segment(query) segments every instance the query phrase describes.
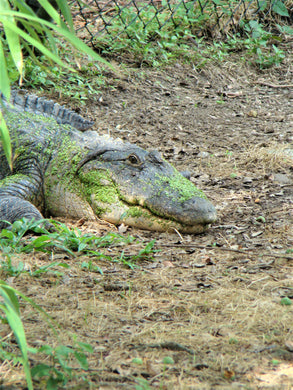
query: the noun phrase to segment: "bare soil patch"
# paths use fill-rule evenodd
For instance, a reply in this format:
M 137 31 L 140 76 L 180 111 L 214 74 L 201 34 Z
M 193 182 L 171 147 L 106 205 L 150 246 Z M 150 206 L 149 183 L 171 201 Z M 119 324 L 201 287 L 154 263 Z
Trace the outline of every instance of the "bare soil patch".
M 191 180 L 207 194 L 218 210 L 218 221 L 203 235 L 180 235 L 175 232 L 165 233 L 145 232 L 129 228 L 124 234 L 130 234 L 145 242 L 155 239 L 157 252 L 153 261 L 139 263 L 137 268 L 130 269 L 118 263 L 111 263 L 92 258 L 93 263 L 102 268 L 103 274 L 81 269 L 82 258 L 71 258 L 60 252 L 53 256 L 37 254 L 15 259 L 25 261 L 27 267 L 41 266 L 57 258 L 69 264 L 69 269 L 62 270 L 64 276 L 45 274 L 36 279 L 25 275 L 8 279 L 9 283 L 35 300 L 66 330 L 61 337 L 62 344 L 70 343 L 70 334 L 76 334 L 79 340 L 89 343 L 95 348 L 89 359 L 93 388 L 108 389 L 148 389 L 289 389 L 293 384 L 293 306 L 281 306 L 281 297 L 293 298 L 293 79 L 292 56 L 287 59 L 281 67 L 261 72 L 242 65 L 238 59 L 222 65 L 208 66 L 200 71 L 180 63 L 164 70 L 127 69 L 118 76 L 109 73 L 109 87 L 102 90 L 100 95 L 80 110 L 96 120 L 95 129 L 101 133 L 109 133 L 149 149 L 156 148 L 181 171 L 190 170 Z M 29 307 L 23 305 L 22 312 L 29 344 L 34 347 L 43 344 L 57 345 L 58 341 L 39 316 Z M 25 388 L 20 372 L 2 362 L 1 374 L 4 388 Z M 84 224 L 81 229 L 98 234 L 117 229 L 106 224 Z M 1 336 L 11 338 L 8 327 L 1 325 Z M 140 249 L 137 243 L 126 248 L 133 253 Z M 173 363 L 163 363 L 165 357 L 172 357 Z M 133 363 L 134 358 L 141 359 L 142 364 Z

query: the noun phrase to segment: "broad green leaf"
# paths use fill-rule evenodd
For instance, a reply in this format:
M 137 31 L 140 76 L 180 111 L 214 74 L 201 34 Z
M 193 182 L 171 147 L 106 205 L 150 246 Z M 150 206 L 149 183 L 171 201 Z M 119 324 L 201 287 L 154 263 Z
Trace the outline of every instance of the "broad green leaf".
M 289 17 L 289 14 L 287 9 L 284 3 L 280 0 L 276 1 L 275 1 L 272 7 L 272 10 L 278 14 L 278 15 L 282 16 Z
M 44 345 L 40 347 L 38 351 L 38 352 L 48 354 L 46 355 L 53 356 L 54 354 L 54 350 L 51 346 L 47 345 Z
M 68 347 L 64 345 L 61 345 L 57 347 L 55 351 L 55 356 L 60 358 L 63 357 L 68 357 L 73 351 L 74 350 L 70 347 Z
M 37 377 L 41 378 L 45 376 L 49 376 L 51 373 L 52 367 L 48 365 L 44 364 L 39 364 L 32 368 L 31 373 L 34 378 Z
M 38 248 L 48 244 L 51 240 L 50 236 L 46 235 L 41 235 L 43 236 L 38 237 L 31 242 L 31 244 L 34 248 Z
M 89 343 L 78 342 L 77 343 L 82 350 L 90 353 L 93 353 L 94 349 L 93 349 L 92 345 L 88 344 Z
M 258 5 L 259 7 L 259 11 L 264 11 L 267 7 L 267 0 L 261 0 L 263 1 L 259 1 Z
M 292 305 L 292 300 L 288 297 L 283 297 L 280 302 L 282 306 L 283 305 L 284 306 L 288 306 Z
M 133 358 L 132 361 L 133 365 L 134 364 L 142 365 L 143 364 L 143 360 L 140 358 Z
M 74 351 L 73 353 L 76 359 L 79 363 L 81 368 L 85 370 L 88 370 L 88 363 L 87 358 L 85 354 L 78 351 Z
M 62 380 L 63 379 L 61 375 L 58 375 L 57 376 L 55 379 L 52 375 L 51 373 L 51 375 L 47 381 L 46 386 L 46 390 L 55 390 L 61 387 L 58 386 Z M 53 372 L 56 374 L 56 371 Z M 58 374 L 58 370 L 57 373 Z
M 283 33 L 293 35 L 293 28 L 289 26 L 282 26 L 278 24 L 277 25 L 277 26 L 280 32 L 281 31 Z
M 162 362 L 165 364 L 174 364 L 174 361 L 172 357 L 168 356 L 164 357 Z

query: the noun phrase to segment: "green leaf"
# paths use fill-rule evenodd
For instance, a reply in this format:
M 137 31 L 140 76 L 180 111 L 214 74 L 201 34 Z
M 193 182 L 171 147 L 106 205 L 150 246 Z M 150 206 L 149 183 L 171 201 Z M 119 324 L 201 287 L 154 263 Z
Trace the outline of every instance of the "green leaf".
M 18 70 L 20 75 L 22 75 L 23 67 L 23 61 L 22 52 L 20 44 L 19 36 L 13 32 L 9 26 L 10 22 L 11 23 L 16 26 L 16 22 L 14 16 L 4 15 L 2 17 L 3 30 L 4 29 L 6 40 L 13 60 Z M 10 4 L 4 0 L 0 0 L 0 2 L 1 8 L 7 11 L 10 10 Z
M 164 357 L 162 362 L 165 364 L 174 364 L 174 361 L 172 357 L 168 356 Z
M 69 68 L 72 72 L 73 71 L 75 70 L 64 63 L 62 61 L 58 56 L 54 54 L 48 49 L 40 42 L 33 38 L 25 32 L 12 23 L 8 21 L 7 20 L 6 25 L 6 26 L 10 28 L 14 33 L 19 35 L 20 36 L 25 40 L 35 47 L 47 57 L 49 58 L 61 66 Z
M 0 294 L 4 300 L 4 305 L 1 305 L 1 309 L 4 311 L 8 322 L 15 336 L 21 352 L 23 360 L 23 366 L 25 373 L 27 383 L 29 390 L 33 390 L 33 386 L 29 364 L 28 355 L 27 344 L 24 330 L 22 322 L 20 318 L 18 299 L 17 298 L 14 289 L 4 283 L 5 282 L 0 281 Z
M 8 102 L 10 99 L 10 81 L 8 76 L 7 63 L 6 63 L 4 51 L 2 43 L 0 38 L 0 65 L 1 63 L 0 70 L 0 90 Z
M 57 0 L 57 3 L 60 10 L 65 19 L 68 24 L 71 31 L 74 32 L 74 27 L 71 13 L 70 8 L 67 2 L 63 0 Z
M 61 376 L 60 376 L 56 378 L 50 377 L 47 382 L 46 389 L 49 390 L 54 390 L 58 389 L 59 385 L 58 387 L 58 384 L 63 381 L 62 380 Z
M 75 36 L 75 34 L 62 27 L 57 26 L 52 23 L 39 18 L 35 16 L 33 16 L 23 13 L 12 11 L 7 11 L 3 12 L 0 12 L 0 22 L 3 16 L 14 16 L 18 19 L 23 20 L 34 21 L 39 23 L 44 26 L 56 32 L 62 36 L 78 50 L 87 54 L 94 60 L 98 61 L 103 63 L 112 69 L 114 69 L 111 64 L 96 53 L 89 47 L 83 42 Z M 11 22 L 8 26 L 10 28 L 16 33 L 20 35 L 27 41 L 31 44 L 36 47 L 44 54 L 60 65 L 68 68 L 70 67 L 63 63 L 58 56 L 53 56 L 51 52 L 43 45 L 35 39 L 33 39 L 27 34 L 16 26 L 11 26 Z M 72 68 L 69 69 L 73 70 Z
M 41 378 L 45 376 L 49 376 L 51 372 L 51 367 L 45 364 L 39 364 L 34 367 L 33 367 L 31 371 L 32 377 L 34 377 Z
M 50 16 L 59 26 L 61 23 L 61 18 L 59 14 L 53 6 L 52 6 L 48 0 L 38 0 L 38 2 Z
M 267 7 L 267 0 L 262 0 L 264 1 L 259 1 L 259 11 L 264 11 Z
M 90 344 L 81 342 L 76 343 L 79 345 L 82 350 L 87 352 L 89 353 L 93 353 L 94 349 L 93 348 Z
M 64 345 L 61 345 L 57 347 L 55 353 L 56 357 L 58 357 L 60 359 L 64 357 L 68 357 L 71 352 L 72 354 L 73 350 L 73 349 Z
M 46 245 L 51 242 L 51 239 L 49 235 L 43 235 L 35 239 L 31 242 L 31 245 L 36 248 L 43 247 L 45 245 Z
M 283 297 L 280 302 L 281 304 L 281 305 L 285 306 L 289 306 L 292 305 L 292 302 L 290 298 L 288 297 Z
M 48 345 L 43 345 L 45 346 L 41 346 L 38 351 L 38 352 L 48 354 L 46 355 L 53 356 L 54 352 L 53 348 Z
M 277 25 L 277 26 L 280 31 L 281 32 L 287 34 L 293 35 L 293 28 L 289 26 L 282 26 L 278 24 Z
M 85 370 L 89 369 L 88 368 L 88 363 L 86 355 L 83 353 L 78 351 L 74 351 L 74 355 L 76 359 L 79 363 L 81 368 Z
M 7 285 L 5 285 L 5 284 L 1 286 L 0 294 L 4 299 L 6 307 L 7 305 L 16 312 L 17 315 L 20 315 L 18 299 L 17 298 L 14 291 Z
M 282 16 L 289 17 L 289 14 L 287 9 L 284 3 L 280 0 L 279 1 L 275 1 L 272 7 L 272 10 L 278 14 L 278 15 Z
M 272 359 L 271 362 L 273 366 L 278 366 L 280 363 L 281 362 L 275 359 Z
M 0 129 L 2 145 L 4 152 L 10 168 L 12 172 L 12 155 L 11 142 L 8 129 L 1 110 L 0 111 Z M 0 87 L 1 89 L 1 85 L 0 83 Z
M 132 361 L 133 364 L 142 365 L 143 365 L 143 360 L 140 358 L 133 358 Z
M 7 238 L 12 241 L 14 237 L 14 233 L 10 230 L 4 229 L 0 232 L 0 236 L 1 238 L 3 237 Z

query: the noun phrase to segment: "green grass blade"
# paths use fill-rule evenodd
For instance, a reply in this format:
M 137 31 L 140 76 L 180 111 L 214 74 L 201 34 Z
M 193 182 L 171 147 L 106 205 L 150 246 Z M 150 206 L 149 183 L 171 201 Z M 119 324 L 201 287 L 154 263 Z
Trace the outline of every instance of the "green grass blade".
M 0 132 L 2 144 L 3 149 L 7 160 L 11 170 L 12 170 L 12 155 L 11 142 L 8 129 L 5 121 L 3 117 L 2 111 L 0 109 Z M 1 88 L 1 83 L 0 85 L 0 90 Z
M 55 26 L 55 31 L 67 39 L 67 41 L 73 45 L 77 50 L 84 53 L 88 55 L 93 59 L 106 65 L 112 69 L 114 69 L 114 68 L 111 64 L 96 53 L 89 47 L 83 42 L 79 39 L 73 34 L 69 31 L 67 31 L 57 26 Z
M 23 69 L 23 59 L 22 52 L 20 44 L 19 36 L 12 31 L 8 26 L 7 28 L 7 24 L 6 21 L 3 25 L 5 33 L 8 46 L 15 65 L 17 68 L 20 75 L 22 75 Z M 15 21 L 11 21 L 12 24 Z
M 38 0 L 38 2 L 50 16 L 59 26 L 61 23 L 61 18 L 59 14 L 55 9 L 49 2 L 48 0 Z
M 2 17 L 2 22 L 5 35 L 6 39 L 11 55 L 16 67 L 17 67 L 19 74 L 22 75 L 23 67 L 23 61 L 22 52 L 20 44 L 19 36 L 13 32 L 9 26 L 8 27 L 7 22 L 11 23 L 15 25 L 16 25 L 15 17 L 7 15 Z M 10 5 L 8 1 L 0 0 L 1 8 L 6 10 L 10 10 Z
M 6 26 L 10 28 L 14 33 L 19 35 L 20 36 L 25 40 L 35 47 L 41 52 L 48 58 L 49 58 L 59 65 L 65 67 L 69 68 L 72 72 L 74 69 L 69 67 L 68 65 L 63 62 L 62 61 L 58 56 L 54 54 L 49 50 L 40 42 L 33 38 L 25 32 L 12 23 L 8 21 L 6 21 Z
M 57 3 L 60 10 L 65 19 L 68 24 L 71 31 L 74 32 L 74 27 L 71 13 L 70 8 L 67 2 L 66 2 L 62 0 L 57 0 Z
M 67 29 L 57 26 L 52 23 L 39 18 L 35 16 L 33 16 L 23 13 L 11 11 L 0 12 L 0 22 L 2 21 L 3 17 L 8 15 L 13 16 L 20 20 L 24 19 L 32 22 L 36 22 L 56 32 L 62 36 L 78 50 L 78 51 L 83 52 L 88 55 L 94 60 L 103 63 L 112 69 L 114 69 L 112 65 L 107 61 L 105 60 L 83 42 L 76 37 L 74 33 L 72 33 Z M 54 60 L 52 57 L 52 55 L 49 50 L 39 43 L 34 40 L 27 34 L 16 26 L 12 26 L 9 23 L 8 27 L 12 28 L 14 32 L 20 35 L 27 41 L 33 45 L 35 45 L 35 41 L 38 45 L 37 48 L 47 56 L 52 59 L 60 65 L 67 67 L 58 57 L 54 56 Z M 58 61 L 55 60 L 56 57 Z
M 22 298 L 25 301 L 31 305 L 31 306 L 42 314 L 46 320 L 48 324 L 56 335 L 57 335 L 57 333 L 54 326 L 58 327 L 58 325 L 51 316 L 31 299 L 19 291 L 6 284 L 4 281 L 0 280 L 0 292 L 4 285 L 6 291 L 10 290 L 15 294 Z
M 0 40 L 0 65 L 1 63 L 0 70 L 0 90 L 8 101 L 10 100 L 10 81 L 8 76 L 7 63 L 6 63 L 4 50 L 1 39 Z
M 33 386 L 31 374 L 28 357 L 28 349 L 24 330 L 22 322 L 20 316 L 18 300 L 14 291 L 10 286 L 0 283 L 0 294 L 4 300 L 4 305 L 1 305 L 1 309 L 5 312 L 6 318 L 15 336 L 21 352 L 23 360 L 23 366 L 26 378 L 27 384 L 29 390 L 33 390 Z

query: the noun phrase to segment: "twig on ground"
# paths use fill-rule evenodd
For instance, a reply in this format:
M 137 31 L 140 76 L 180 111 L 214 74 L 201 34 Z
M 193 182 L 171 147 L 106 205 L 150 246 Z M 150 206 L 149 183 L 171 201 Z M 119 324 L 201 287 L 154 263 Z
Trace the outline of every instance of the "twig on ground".
M 249 253 L 254 254 L 254 250 L 252 249 L 243 249 L 241 250 L 224 247 L 213 246 L 213 247 L 194 244 L 187 244 L 181 243 L 179 244 L 176 243 L 172 244 L 160 244 L 157 246 L 166 247 L 178 247 L 193 248 L 209 250 L 215 250 L 226 251 L 244 254 L 248 255 L 251 254 Z M 293 260 L 293 257 L 285 254 L 279 255 L 281 254 L 271 253 L 262 253 L 261 256 L 264 257 L 269 257 L 284 258 L 289 260 Z
M 253 84 L 257 84 L 262 85 L 273 88 L 292 88 L 293 86 L 293 84 L 273 84 L 262 81 L 256 81 L 254 82 L 253 83 Z

